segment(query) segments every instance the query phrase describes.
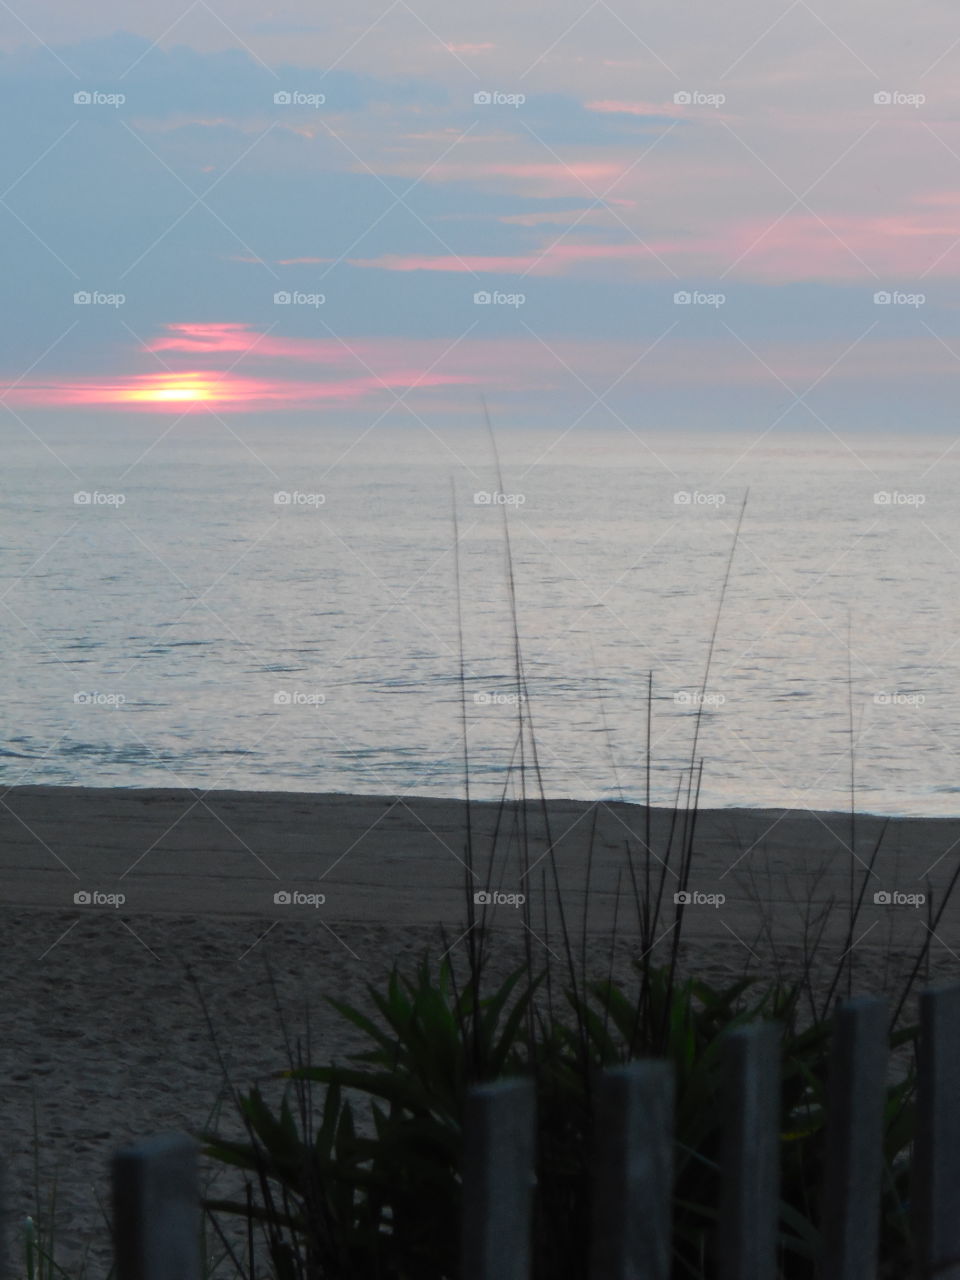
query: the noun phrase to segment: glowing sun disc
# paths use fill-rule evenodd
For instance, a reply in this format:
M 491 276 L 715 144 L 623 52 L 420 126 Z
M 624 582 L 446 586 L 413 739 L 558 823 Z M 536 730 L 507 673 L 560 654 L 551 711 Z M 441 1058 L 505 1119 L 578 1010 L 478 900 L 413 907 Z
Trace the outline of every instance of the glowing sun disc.
M 138 391 L 134 394 L 137 399 L 156 401 L 184 401 L 205 400 L 211 398 L 211 393 L 208 388 L 198 385 L 185 384 L 162 387 L 156 387 Z

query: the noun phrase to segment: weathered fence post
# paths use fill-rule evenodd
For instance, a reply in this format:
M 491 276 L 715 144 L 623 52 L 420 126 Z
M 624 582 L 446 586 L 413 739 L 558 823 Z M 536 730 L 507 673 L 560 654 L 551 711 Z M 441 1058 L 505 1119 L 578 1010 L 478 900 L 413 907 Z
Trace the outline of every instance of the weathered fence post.
M 200 1280 L 200 1216 L 195 1143 L 184 1135 L 172 1134 L 146 1139 L 115 1152 L 111 1167 L 114 1216 L 115 1257 L 118 1280 Z
M 936 1276 L 938 1280 L 960 1279 L 960 1075 L 960 985 L 953 985 L 920 993 L 920 1038 L 918 1050 L 917 1121 L 911 1180 L 912 1209 L 916 1230 L 919 1276 Z
M 530 1233 L 534 1174 L 536 1101 L 532 1081 L 520 1079 L 499 1081 L 475 1087 L 468 1094 L 465 1117 L 464 1148 L 462 1246 L 462 1280 L 530 1280 Z
M 772 1022 L 760 1022 L 731 1031 L 725 1038 L 722 1103 L 725 1117 L 720 1169 L 722 1182 L 718 1239 L 720 1280 L 773 1280 L 776 1274 L 776 1249 L 779 1203 L 780 1027 Z
M 12 1255 L 8 1238 L 7 1217 L 6 1211 L 7 1203 L 7 1176 L 5 1163 L 0 1163 L 0 1280 L 7 1280 L 12 1273 L 9 1267 L 9 1259 Z
M 674 1083 L 671 1065 L 660 1061 L 641 1061 L 605 1071 L 600 1077 L 597 1104 L 590 1280 L 667 1280 L 671 1272 L 671 1234 L 673 1173 Z
M 877 1272 L 878 1236 L 883 1150 L 883 1126 L 888 1048 L 888 1014 L 886 1002 L 872 997 L 861 997 L 841 1002 L 835 1020 L 829 1072 L 826 1125 L 825 1170 L 821 1219 L 823 1243 L 822 1274 L 825 1280 L 875 1280 Z

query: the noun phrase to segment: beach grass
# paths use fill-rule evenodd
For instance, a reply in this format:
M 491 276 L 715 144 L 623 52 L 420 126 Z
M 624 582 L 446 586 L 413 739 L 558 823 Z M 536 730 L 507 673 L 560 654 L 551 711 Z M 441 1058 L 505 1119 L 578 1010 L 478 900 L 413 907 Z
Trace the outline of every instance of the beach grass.
M 440 1280 L 457 1274 L 464 1103 L 471 1085 L 511 1075 L 531 1076 L 537 1086 L 539 1155 L 534 1250 L 536 1280 L 584 1278 L 590 1242 L 590 1148 L 596 1073 L 606 1067 L 649 1056 L 669 1059 L 677 1074 L 676 1184 L 674 1191 L 675 1276 L 714 1276 L 721 1043 L 730 1028 L 761 1017 L 778 1023 L 782 1046 L 780 1275 L 787 1280 L 815 1275 L 826 1082 L 833 1014 L 838 998 L 855 990 L 854 947 L 882 831 L 865 866 L 851 871 L 846 902 L 834 902 L 847 943 L 840 954 L 823 949 L 825 912 L 807 911 L 799 960 L 778 951 L 776 931 L 757 903 L 768 951 L 765 965 L 748 949 L 742 978 L 723 985 L 698 974 L 697 951 L 684 949 L 685 894 L 695 875 L 700 786 L 705 762 L 699 753 L 703 696 L 698 701 L 688 765 L 679 777 L 665 843 L 653 846 L 649 786 L 653 673 L 648 677 L 646 838 L 624 842 L 623 873 L 605 960 L 588 947 L 593 832 L 586 858 L 587 891 L 579 920 L 570 920 L 540 763 L 533 706 L 525 676 L 509 528 L 504 514 L 505 566 L 513 623 L 516 736 L 489 847 L 482 855 L 471 817 L 466 661 L 457 574 L 464 787 L 464 928 L 456 939 L 441 930 L 434 955 L 426 953 L 413 971 L 394 970 L 369 988 L 366 1009 L 331 999 L 341 1016 L 369 1037 L 370 1049 L 348 1064 L 316 1064 L 302 1046 L 287 1045 L 287 1097 L 273 1111 L 258 1089 L 234 1094 L 247 1134 L 244 1142 L 204 1133 L 207 1155 L 241 1168 L 250 1179 L 247 1202 L 210 1201 L 210 1214 L 238 1214 L 257 1226 L 273 1276 L 315 1280 L 342 1275 Z M 892 997 L 890 1042 L 899 1066 L 887 1094 L 881 1252 L 890 1276 L 908 1273 L 912 1246 L 906 1204 L 912 1122 L 915 1029 L 908 1019 L 912 998 L 929 965 L 931 940 L 957 877 L 941 901 L 929 904 L 931 926 Z M 490 898 L 505 886 L 523 884 L 521 962 L 505 975 L 495 961 L 506 940 Z M 705 695 L 744 506 L 720 588 L 702 684 Z M 526 819 L 539 809 L 544 835 L 534 840 Z M 851 794 L 851 849 L 855 840 L 855 796 Z M 241 1275 L 253 1274 L 253 1243 Z

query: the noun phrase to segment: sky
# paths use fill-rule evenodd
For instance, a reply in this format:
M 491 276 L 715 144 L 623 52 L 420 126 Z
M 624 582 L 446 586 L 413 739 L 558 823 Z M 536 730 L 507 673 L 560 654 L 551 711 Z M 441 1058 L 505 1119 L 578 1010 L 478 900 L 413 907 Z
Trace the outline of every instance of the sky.
M 347 6 L 171 3 L 137 7 L 97 0 L 83 6 L 17 1 L 0 9 L 3 307 L 0 401 L 10 428 L 107 414 L 284 418 L 346 424 L 473 423 L 483 395 L 502 424 L 797 432 L 840 438 L 851 432 L 953 430 L 960 359 L 960 13 L 945 4 L 779 3 L 615 5 L 602 0 L 477 5 L 391 0 Z

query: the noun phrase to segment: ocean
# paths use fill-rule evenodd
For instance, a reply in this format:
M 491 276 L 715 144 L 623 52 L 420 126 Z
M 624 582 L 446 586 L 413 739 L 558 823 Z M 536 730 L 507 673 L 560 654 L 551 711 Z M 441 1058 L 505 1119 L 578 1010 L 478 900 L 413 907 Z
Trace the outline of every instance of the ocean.
M 849 808 L 887 814 L 960 815 L 960 453 L 946 437 L 809 434 L 695 434 L 591 427 L 565 433 L 499 426 L 500 477 L 484 430 L 409 419 L 367 431 L 192 413 L 174 423 L 160 415 L 3 426 L 1 629 L 5 655 L 0 760 L 3 782 L 462 796 L 466 766 L 475 798 L 519 794 L 518 726 L 526 725 L 522 758 L 532 788 L 531 726 L 543 788 L 552 797 L 645 799 L 649 679 L 652 672 L 650 797 L 671 804 L 695 750 L 703 764 L 701 805 Z M 719 601 L 742 504 L 749 490 L 722 610 Z M 515 617 L 525 681 L 516 683 Z M 464 680 L 461 686 L 458 602 L 462 621 Z

